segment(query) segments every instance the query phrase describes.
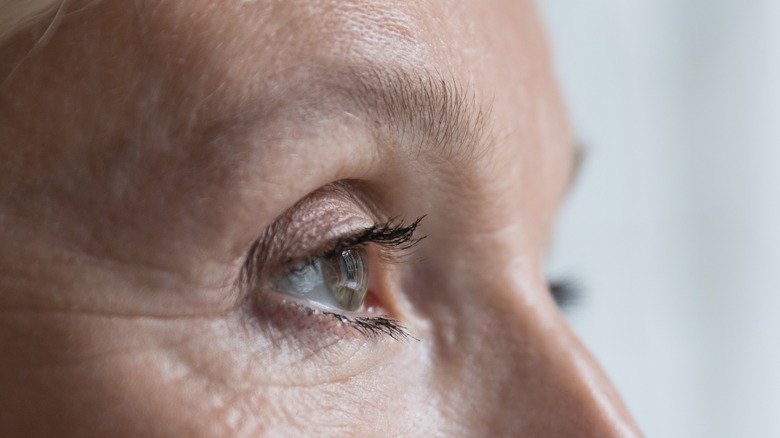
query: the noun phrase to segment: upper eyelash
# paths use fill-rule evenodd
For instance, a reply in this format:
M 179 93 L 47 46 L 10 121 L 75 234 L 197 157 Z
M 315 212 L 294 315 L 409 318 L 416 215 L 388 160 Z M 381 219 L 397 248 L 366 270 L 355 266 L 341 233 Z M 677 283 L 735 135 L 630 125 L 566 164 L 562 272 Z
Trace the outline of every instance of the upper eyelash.
M 375 243 L 394 252 L 407 250 L 415 246 L 428 236 L 416 237 L 414 235 L 424 216 L 418 218 L 409 225 L 405 225 L 403 221 L 398 221 L 394 218 L 383 224 L 377 224 L 369 228 L 365 229 L 354 235 L 339 239 L 333 247 L 324 255 L 329 256 L 346 249 L 363 245 L 370 243 Z M 384 253 L 383 257 L 393 259 L 390 254 Z
M 297 261 L 296 265 L 303 265 L 309 263 L 318 258 L 325 257 L 332 257 L 345 250 L 373 243 L 378 245 L 386 251 L 379 251 L 381 259 L 387 262 L 396 262 L 400 261 L 399 252 L 411 249 L 428 236 L 414 237 L 415 232 L 425 216 L 421 216 L 409 225 L 405 225 L 403 221 L 397 221 L 394 217 L 382 224 L 377 224 L 359 231 L 355 234 L 340 238 L 330 245 L 327 250 Z M 289 260 L 287 265 L 292 265 Z

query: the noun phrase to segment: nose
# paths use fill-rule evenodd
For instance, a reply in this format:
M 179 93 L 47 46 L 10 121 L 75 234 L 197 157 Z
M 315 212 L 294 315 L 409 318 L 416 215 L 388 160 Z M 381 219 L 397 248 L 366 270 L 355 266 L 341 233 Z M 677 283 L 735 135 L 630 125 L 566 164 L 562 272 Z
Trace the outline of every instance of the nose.
M 530 264 L 500 265 L 484 253 L 479 264 L 448 258 L 446 272 L 436 280 L 441 293 L 429 310 L 435 320 L 433 356 L 437 371 L 435 379 L 446 411 L 457 435 L 483 436 L 560 437 L 630 437 L 641 436 L 619 396 L 594 359 L 573 333 L 551 298 L 545 283 Z M 454 262 L 460 269 L 452 269 Z

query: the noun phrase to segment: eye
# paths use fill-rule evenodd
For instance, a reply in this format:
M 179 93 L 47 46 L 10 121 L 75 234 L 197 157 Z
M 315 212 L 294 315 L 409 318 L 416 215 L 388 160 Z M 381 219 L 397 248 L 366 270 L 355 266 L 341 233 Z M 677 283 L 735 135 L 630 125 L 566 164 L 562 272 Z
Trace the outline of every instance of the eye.
M 365 248 L 356 247 L 332 251 L 331 253 L 311 259 L 283 272 L 274 284 L 278 292 L 306 300 L 312 304 L 321 306 L 331 310 L 342 311 L 357 311 L 362 307 L 369 287 L 369 266 Z
M 413 338 L 397 320 L 397 301 L 404 292 L 392 278 L 397 278 L 395 268 L 411 254 L 409 250 L 424 238 L 414 236 L 423 216 L 410 223 L 380 214 L 371 201 L 357 185 L 345 181 L 330 184 L 312 193 L 289 209 L 268 226 L 248 250 L 237 284 L 242 294 L 249 298 L 255 320 L 268 330 L 290 330 L 309 333 L 313 338 L 329 336 L 349 336 L 353 332 L 370 337 L 385 335 L 395 339 Z

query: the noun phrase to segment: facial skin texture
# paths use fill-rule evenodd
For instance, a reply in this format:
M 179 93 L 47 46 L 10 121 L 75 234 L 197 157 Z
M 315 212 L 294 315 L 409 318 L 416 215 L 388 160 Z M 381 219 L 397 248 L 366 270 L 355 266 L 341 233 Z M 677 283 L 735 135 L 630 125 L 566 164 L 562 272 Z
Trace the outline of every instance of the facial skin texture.
M 575 155 L 534 6 L 526 0 L 459 1 L 107 0 L 69 4 L 40 42 L 48 21 L 1 45 L 0 156 L 0 436 L 489 436 L 602 437 L 639 435 L 617 395 L 556 308 L 545 285 L 543 263 L 556 210 L 567 192 Z M 426 237 L 404 263 L 390 266 L 374 259 L 372 295 L 417 338 L 396 341 L 386 336 L 365 337 L 322 316 L 277 308 L 258 298 L 270 292 L 237 285 L 248 250 L 275 220 L 311 193 L 336 181 L 348 181 L 385 216 L 413 219 L 427 214 L 418 232 Z M 299 213 L 277 240 L 303 256 L 317 238 L 371 217 L 362 204 L 326 194 L 306 201 L 313 213 Z

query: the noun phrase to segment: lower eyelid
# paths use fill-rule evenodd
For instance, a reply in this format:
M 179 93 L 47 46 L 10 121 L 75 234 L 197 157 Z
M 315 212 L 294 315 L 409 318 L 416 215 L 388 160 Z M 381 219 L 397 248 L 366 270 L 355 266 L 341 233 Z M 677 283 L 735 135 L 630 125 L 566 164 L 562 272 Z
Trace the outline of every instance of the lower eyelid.
M 264 303 L 253 303 L 253 308 L 247 307 L 237 315 L 235 323 L 227 325 L 231 348 L 236 348 L 235 353 L 249 368 L 262 368 L 263 384 L 267 385 L 312 387 L 317 385 L 340 382 L 385 365 L 395 356 L 406 351 L 407 342 L 398 342 L 389 335 L 361 333 L 355 326 L 347 322 L 340 322 L 334 317 L 296 303 L 276 301 Z M 413 338 L 396 336 L 397 340 L 413 340 Z
M 369 340 L 380 340 L 384 337 L 397 340 L 403 340 L 416 339 L 408 330 L 397 321 L 386 316 L 361 314 L 357 315 L 347 315 L 325 310 L 317 309 L 293 299 L 277 297 L 264 297 L 255 302 L 253 312 L 265 325 L 270 326 L 275 330 L 280 330 L 297 339 L 306 338 L 316 338 L 319 343 L 335 338 L 340 341 Z

